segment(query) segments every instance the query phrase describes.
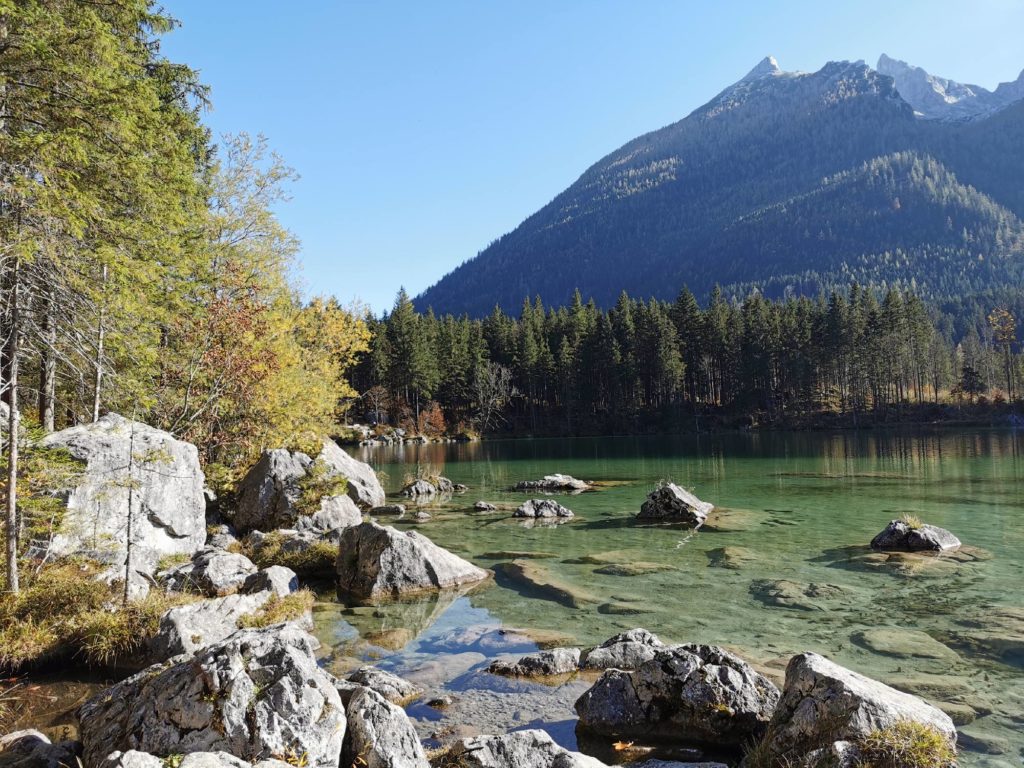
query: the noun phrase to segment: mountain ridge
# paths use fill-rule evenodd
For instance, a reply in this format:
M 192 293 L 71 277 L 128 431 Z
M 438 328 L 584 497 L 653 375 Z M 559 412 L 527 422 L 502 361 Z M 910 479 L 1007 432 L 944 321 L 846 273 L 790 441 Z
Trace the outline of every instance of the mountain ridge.
M 576 288 L 606 307 L 622 292 L 668 299 L 685 284 L 701 295 L 718 283 L 737 292 L 755 287 L 809 293 L 846 282 L 851 263 L 869 275 L 872 263 L 885 282 L 912 282 L 938 298 L 961 278 L 973 288 L 1014 278 L 1021 260 L 1016 256 L 999 269 L 978 270 L 976 265 L 998 253 L 1019 254 L 1019 217 L 1024 215 L 1024 198 L 1015 171 L 1024 172 L 1024 144 L 1012 141 L 1024 127 L 1024 110 L 1013 104 L 985 118 L 966 122 L 923 119 L 900 92 L 895 79 L 861 62 L 830 62 L 815 72 L 784 72 L 772 57 L 764 58 L 745 76 L 679 121 L 637 137 L 597 161 L 561 194 L 419 296 L 416 305 L 442 312 L 485 314 L 496 305 L 514 312 L 525 297 L 540 296 L 548 304 L 565 303 Z M 891 216 L 895 187 L 887 198 L 870 189 L 871 179 L 856 172 L 864 163 L 912 152 L 911 174 L 899 182 L 916 205 Z M 801 198 L 829 200 L 832 207 L 793 213 L 784 203 Z M 907 228 L 916 234 L 899 270 L 891 268 L 892 251 L 905 248 Z M 827 180 L 851 173 L 844 185 L 825 190 Z M 784 214 L 758 218 L 754 213 L 781 205 Z M 871 228 L 851 219 L 846 209 L 858 209 Z M 947 236 L 947 222 L 964 236 L 959 243 Z M 800 274 L 790 285 L 780 285 L 780 275 Z M 821 246 L 802 233 L 814 230 Z M 997 157 L 986 146 L 1001 147 Z

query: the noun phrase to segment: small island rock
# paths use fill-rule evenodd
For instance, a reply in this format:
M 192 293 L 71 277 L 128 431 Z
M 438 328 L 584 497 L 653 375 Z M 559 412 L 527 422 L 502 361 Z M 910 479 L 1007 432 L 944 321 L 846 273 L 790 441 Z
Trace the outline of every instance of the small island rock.
M 651 492 L 642 506 L 636 519 L 681 523 L 695 529 L 703 525 L 713 508 L 712 504 L 702 501 L 689 491 L 671 483 L 666 483 Z

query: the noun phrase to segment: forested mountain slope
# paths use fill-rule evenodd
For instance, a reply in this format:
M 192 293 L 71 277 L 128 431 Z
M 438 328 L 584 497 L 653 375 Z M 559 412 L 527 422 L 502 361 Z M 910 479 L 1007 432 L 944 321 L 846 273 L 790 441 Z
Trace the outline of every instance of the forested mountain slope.
M 913 286 L 926 299 L 1001 285 L 1021 277 L 1024 201 L 1024 104 L 1014 104 L 992 116 L 966 123 L 922 119 L 897 91 L 893 79 L 861 63 L 831 62 L 816 73 L 786 73 L 769 57 L 742 79 L 681 121 L 634 140 L 599 161 L 553 201 L 418 297 L 417 306 L 443 312 L 486 314 L 496 303 L 509 312 L 517 309 L 525 296 L 537 295 L 554 305 L 566 303 L 575 289 L 609 307 L 623 289 L 633 295 L 672 298 L 685 283 L 700 297 L 719 282 L 727 293 L 744 293 L 755 286 L 775 296 L 789 292 L 813 294 L 855 278 L 865 284 Z

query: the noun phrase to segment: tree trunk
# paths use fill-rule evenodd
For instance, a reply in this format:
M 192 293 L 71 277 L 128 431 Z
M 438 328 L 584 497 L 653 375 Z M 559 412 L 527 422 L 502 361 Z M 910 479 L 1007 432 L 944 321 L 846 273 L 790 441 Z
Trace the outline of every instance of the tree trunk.
M 129 452 L 127 468 L 128 478 L 128 504 L 126 530 L 126 550 L 124 572 L 123 605 L 128 605 L 130 592 L 130 578 L 132 566 L 133 542 L 132 543 L 133 530 L 134 478 L 134 460 L 135 414 L 133 413 L 129 445 Z
M 97 328 L 97 337 L 93 399 L 92 420 L 94 424 L 100 417 L 104 362 L 105 324 L 105 307 L 101 305 Z M 106 264 L 102 268 L 102 282 L 105 288 L 108 273 Z
M 10 302 L 10 323 L 7 358 L 9 367 L 8 378 L 8 401 L 9 409 L 7 426 L 8 430 L 7 455 L 8 462 L 6 520 L 6 577 L 7 591 L 11 593 L 19 593 L 18 564 L 18 506 L 17 499 L 19 415 L 18 392 L 21 323 L 19 303 L 19 264 L 15 258 L 11 283 Z
M 49 433 L 54 431 L 55 421 L 56 343 L 57 339 L 56 322 L 52 292 L 48 290 L 44 300 L 42 316 L 43 345 L 41 353 L 40 370 L 39 405 L 39 420 L 44 431 Z

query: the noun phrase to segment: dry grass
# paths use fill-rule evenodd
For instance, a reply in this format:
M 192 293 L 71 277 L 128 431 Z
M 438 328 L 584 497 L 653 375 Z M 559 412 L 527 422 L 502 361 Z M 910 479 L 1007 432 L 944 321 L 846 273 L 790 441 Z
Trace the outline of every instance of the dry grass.
M 315 601 L 315 594 L 307 589 L 301 589 L 294 593 L 283 597 L 274 594 L 256 614 L 244 616 L 239 620 L 239 626 L 246 628 L 262 628 L 302 618 L 311 610 Z
M 302 575 L 323 575 L 333 573 L 338 553 L 338 546 L 328 541 L 320 541 L 305 549 L 288 549 L 288 539 L 276 532 L 268 535 L 260 547 L 242 546 L 240 550 L 260 568 L 265 568 L 275 565 L 285 566 Z
M 956 749 L 942 733 L 931 727 L 917 722 L 904 721 L 872 733 L 856 742 L 861 754 L 859 768 L 946 768 L 956 764 Z
M 147 644 L 157 631 L 160 617 L 168 608 L 196 599 L 185 595 L 170 595 L 156 591 L 143 600 L 122 605 L 120 584 L 109 585 L 95 578 L 100 569 L 96 564 L 77 560 L 70 560 L 51 565 L 32 577 L 19 595 L 0 595 L 0 669 L 14 670 L 47 662 L 67 653 L 81 656 L 91 665 L 105 665 L 130 657 Z
M 913 530 L 920 530 L 924 525 L 923 521 L 915 515 L 906 513 L 901 516 L 901 521 Z

